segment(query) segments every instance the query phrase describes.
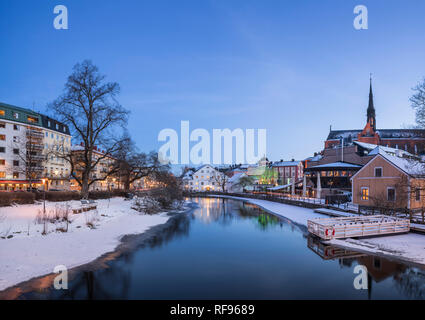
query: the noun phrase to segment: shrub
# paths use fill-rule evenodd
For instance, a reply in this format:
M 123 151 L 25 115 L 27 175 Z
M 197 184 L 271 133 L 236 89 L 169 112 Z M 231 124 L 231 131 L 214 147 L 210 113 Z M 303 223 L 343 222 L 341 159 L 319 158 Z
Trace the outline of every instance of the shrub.
M 81 196 L 79 192 L 65 191 L 46 191 L 46 200 L 54 202 L 65 201 L 73 200 L 77 200 L 81 199 Z M 37 200 L 43 200 L 44 198 L 44 192 L 39 192 L 41 193 L 37 193 Z
M 111 190 L 110 192 L 108 191 L 90 191 L 89 194 L 89 199 L 95 199 L 93 200 L 102 199 L 107 199 L 113 197 L 125 197 L 126 193 L 125 191 L 119 190 Z
M 35 198 L 35 194 L 30 192 L 0 192 L 0 206 L 9 206 L 13 204 L 13 203 L 20 204 L 30 204 L 34 203 Z

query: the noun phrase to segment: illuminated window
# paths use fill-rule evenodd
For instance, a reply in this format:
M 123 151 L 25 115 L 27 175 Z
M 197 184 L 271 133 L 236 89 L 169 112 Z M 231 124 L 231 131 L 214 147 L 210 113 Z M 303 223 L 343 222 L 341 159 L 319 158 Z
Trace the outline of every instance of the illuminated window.
M 0 159 L 0 165 L 5 165 L 6 164 L 4 159 Z
M 13 178 L 15 179 L 19 179 L 19 172 L 13 172 Z
M 0 135 L 0 139 L 1 141 L 5 141 L 6 139 L 6 135 Z
M 0 171 L 0 178 L 5 178 L 6 177 L 6 173 L 4 171 Z
M 5 116 L 5 110 L 0 110 L 0 116 Z
M 367 201 L 365 200 L 369 200 L 369 188 L 361 188 L 361 199 Z
M 36 123 L 38 122 L 38 118 L 31 116 L 27 116 L 27 121 L 32 123 Z

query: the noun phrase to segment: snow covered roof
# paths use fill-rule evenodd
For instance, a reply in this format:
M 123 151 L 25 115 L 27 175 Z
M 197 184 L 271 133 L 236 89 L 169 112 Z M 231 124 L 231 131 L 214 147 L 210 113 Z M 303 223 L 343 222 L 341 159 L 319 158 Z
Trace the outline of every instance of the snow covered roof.
M 228 183 L 229 183 L 233 184 L 237 182 L 244 176 L 246 176 L 246 174 L 241 172 L 242 173 L 237 173 L 233 175 L 233 176 L 228 179 Z
M 182 179 L 192 179 L 192 176 L 194 172 L 191 168 L 190 170 L 189 170 L 183 175 Z
M 72 146 L 71 147 L 71 151 L 83 151 L 84 149 L 84 147 L 80 145 L 74 145 Z
M 366 143 L 357 141 L 354 142 L 354 143 L 369 151 L 368 155 L 374 155 L 378 154 L 380 150 L 395 156 L 402 156 L 415 157 L 414 155 L 404 150 L 373 144 Z
M 300 161 L 296 160 L 292 161 L 282 161 L 276 162 L 272 164 L 272 167 L 283 167 L 292 166 L 296 166 L 298 165 Z
M 306 169 L 309 170 L 316 171 L 322 169 L 328 169 L 326 168 L 333 169 L 359 169 L 363 166 L 359 165 L 345 162 L 332 162 L 334 163 L 330 163 L 316 166 L 308 168 Z
M 425 176 L 425 163 L 411 159 L 394 156 L 387 153 L 385 151 L 379 150 L 379 152 L 377 155 L 381 156 L 390 162 L 395 166 L 404 172 L 410 175 L 417 176 Z

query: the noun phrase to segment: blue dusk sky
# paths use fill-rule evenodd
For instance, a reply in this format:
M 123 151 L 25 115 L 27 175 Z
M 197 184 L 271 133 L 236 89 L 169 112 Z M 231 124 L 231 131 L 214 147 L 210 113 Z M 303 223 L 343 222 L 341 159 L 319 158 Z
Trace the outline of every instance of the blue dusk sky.
M 90 58 L 110 80 L 121 85 L 120 103 L 132 112 L 127 128 L 142 151 L 159 149 L 158 134 L 164 128 L 180 129 L 180 120 L 189 120 L 191 129 L 204 128 L 212 133 L 212 129 L 267 128 L 267 152 L 271 160 L 298 158 L 302 159 L 322 149 L 331 124 L 333 129 L 361 129 L 365 125 L 369 86 L 369 74 L 373 72 L 373 82 L 378 128 L 402 128 L 414 124 L 414 113 L 409 102 L 413 87 L 425 76 L 425 0 L 398 1 L 304 0 L 289 1 L 277 0 L 185 0 L 179 1 L 101 0 L 0 0 L 0 101 L 45 112 L 47 104 L 60 95 L 67 77 L 71 73 L 73 65 Z M 366 5 L 369 12 L 369 30 L 354 30 L 354 7 L 359 4 Z M 67 5 L 69 18 L 69 30 L 53 29 L 55 5 Z

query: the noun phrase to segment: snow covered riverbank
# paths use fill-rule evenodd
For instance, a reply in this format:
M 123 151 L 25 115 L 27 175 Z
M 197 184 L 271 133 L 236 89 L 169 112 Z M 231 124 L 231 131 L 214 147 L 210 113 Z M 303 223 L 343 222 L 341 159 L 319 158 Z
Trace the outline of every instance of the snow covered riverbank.
M 44 224 L 35 223 L 38 213 L 43 207 L 42 203 L 31 205 L 23 205 L 0 208 L 0 250 L 0 291 L 11 286 L 38 276 L 52 273 L 55 266 L 64 264 L 68 269 L 91 262 L 103 254 L 114 250 L 124 235 L 142 233 L 151 227 L 160 224 L 166 223 L 169 217 L 166 213 L 154 215 L 144 215 L 130 208 L 132 201 L 126 201 L 122 198 L 113 198 L 109 200 L 97 200 L 97 211 L 92 210 L 81 214 L 70 215 L 71 222 L 68 226 L 68 232 L 60 232 L 61 228 L 66 228 L 66 222 L 47 223 L 47 235 L 42 235 Z M 46 202 L 46 211 L 53 214 L 56 208 L 62 208 L 67 205 L 75 206 L 81 204 L 78 200 L 58 203 Z
M 337 239 L 329 241 L 330 244 L 348 249 L 352 249 L 356 251 L 384 256 L 410 262 L 417 264 L 425 265 L 425 235 L 412 233 L 406 234 L 370 238 L 350 239 L 341 240 Z M 218 196 L 246 201 L 259 206 L 266 210 L 274 213 L 278 215 L 289 219 L 296 223 L 307 226 L 307 220 L 317 218 L 325 218 L 329 216 L 319 213 L 315 213 L 313 209 L 304 208 L 270 201 L 238 197 L 222 196 Z

